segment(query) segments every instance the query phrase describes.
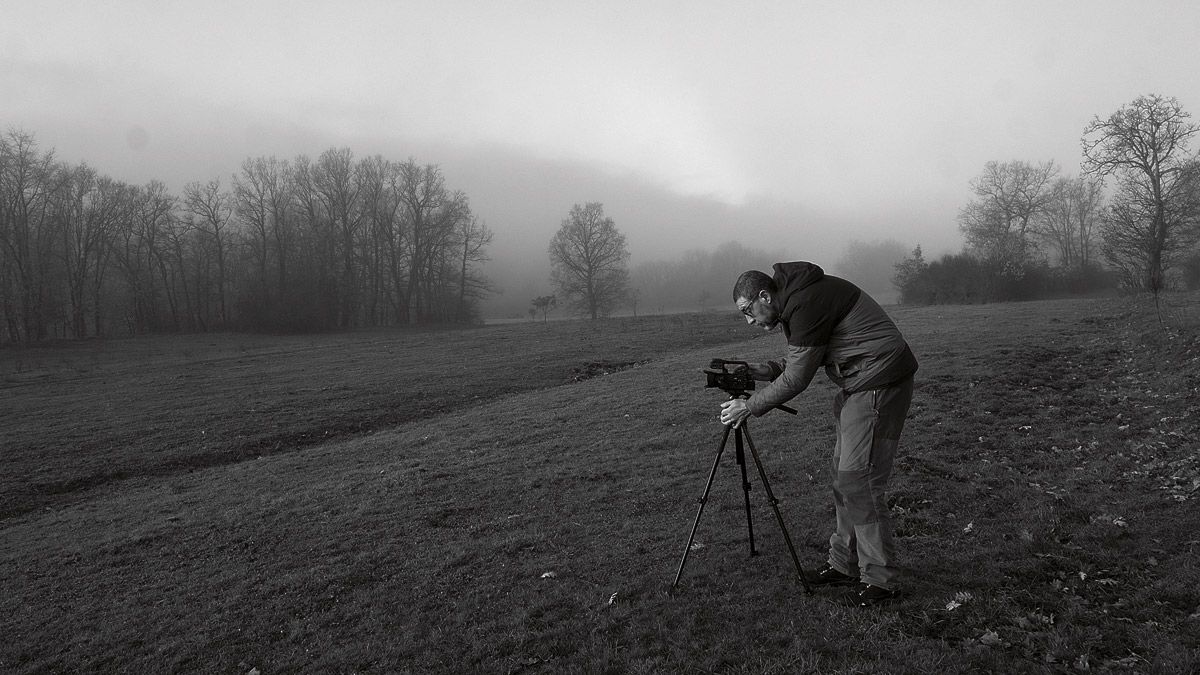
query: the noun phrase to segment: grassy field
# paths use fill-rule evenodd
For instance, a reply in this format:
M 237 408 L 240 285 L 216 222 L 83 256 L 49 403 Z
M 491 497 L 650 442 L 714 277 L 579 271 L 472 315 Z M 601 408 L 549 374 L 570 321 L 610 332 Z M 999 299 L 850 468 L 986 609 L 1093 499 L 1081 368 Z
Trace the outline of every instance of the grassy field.
M 1200 318 L 1200 295 L 1170 295 L 1163 327 L 1145 297 L 894 310 L 923 365 L 890 496 L 907 574 L 904 599 L 884 609 L 858 610 L 839 604 L 836 591 L 803 592 L 756 479 L 753 493 L 758 557 L 747 556 L 745 517 L 731 452 L 721 467 L 679 590 L 667 596 L 718 441 L 720 392 L 704 389 L 701 370 L 712 357 L 760 359 L 780 355 L 784 340 L 747 327 L 733 313 L 583 322 L 529 323 L 442 332 L 385 332 L 285 338 L 218 336 L 65 344 L 0 353 L 0 672 L 149 672 L 815 673 L 1104 672 L 1193 673 L 1200 671 Z M 832 387 L 822 381 L 796 401 L 800 416 L 773 414 L 752 422 L 753 434 L 801 559 L 810 568 L 822 562 L 832 523 L 829 477 Z

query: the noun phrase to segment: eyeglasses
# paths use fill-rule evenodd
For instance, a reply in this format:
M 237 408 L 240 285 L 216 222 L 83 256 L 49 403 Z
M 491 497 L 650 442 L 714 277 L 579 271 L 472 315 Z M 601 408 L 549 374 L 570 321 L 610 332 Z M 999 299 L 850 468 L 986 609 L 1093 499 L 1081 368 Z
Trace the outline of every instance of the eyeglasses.
M 753 318 L 753 306 L 757 299 L 753 299 L 743 307 L 739 307 L 739 309 L 744 316 Z

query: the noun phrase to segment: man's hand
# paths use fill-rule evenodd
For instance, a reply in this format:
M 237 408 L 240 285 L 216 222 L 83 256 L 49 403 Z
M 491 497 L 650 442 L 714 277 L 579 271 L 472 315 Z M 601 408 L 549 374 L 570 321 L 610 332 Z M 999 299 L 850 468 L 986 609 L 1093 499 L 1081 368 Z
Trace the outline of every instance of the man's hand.
M 721 411 L 719 417 L 721 423 L 727 425 L 731 425 L 736 429 L 746 419 L 750 416 L 750 412 L 747 407 L 744 399 L 736 398 L 727 401 L 721 404 Z

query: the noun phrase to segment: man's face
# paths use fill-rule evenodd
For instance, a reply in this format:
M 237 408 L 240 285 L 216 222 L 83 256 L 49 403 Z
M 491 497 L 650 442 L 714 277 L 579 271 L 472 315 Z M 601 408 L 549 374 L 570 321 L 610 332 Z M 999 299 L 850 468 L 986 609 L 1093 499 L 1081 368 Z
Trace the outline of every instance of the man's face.
M 749 324 L 756 325 L 767 331 L 772 330 L 777 324 L 779 320 L 779 313 L 769 292 L 763 291 L 753 298 L 739 298 L 735 303 L 738 309 L 742 313 Z

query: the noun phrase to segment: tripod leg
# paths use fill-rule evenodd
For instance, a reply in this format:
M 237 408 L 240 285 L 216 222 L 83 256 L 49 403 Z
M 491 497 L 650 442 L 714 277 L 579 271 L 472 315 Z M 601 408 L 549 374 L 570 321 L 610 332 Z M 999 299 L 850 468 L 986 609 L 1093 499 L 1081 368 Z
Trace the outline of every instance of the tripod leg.
M 807 593 L 812 593 L 812 589 L 807 581 L 782 516 L 778 507 L 778 502 L 772 491 L 764 468 L 750 436 L 747 426 L 744 421 L 738 430 L 740 440 L 740 434 L 744 434 L 748 446 L 756 466 L 766 494 L 794 564 L 799 580 Z
M 726 424 L 705 488 L 699 502 L 698 509 L 674 580 L 671 585 L 669 592 L 674 590 L 679 582 L 692 546 L 698 525 L 709 495 L 721 457 L 725 448 L 732 428 Z
M 736 429 L 735 436 L 736 459 L 740 468 L 744 499 L 745 510 L 748 530 L 750 553 L 751 557 L 757 555 L 755 545 L 750 498 L 750 493 L 751 485 L 748 479 L 747 474 L 745 455 L 743 447 L 743 430 L 740 426 Z

